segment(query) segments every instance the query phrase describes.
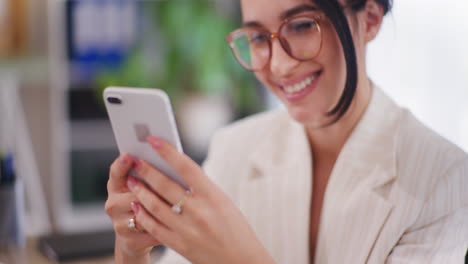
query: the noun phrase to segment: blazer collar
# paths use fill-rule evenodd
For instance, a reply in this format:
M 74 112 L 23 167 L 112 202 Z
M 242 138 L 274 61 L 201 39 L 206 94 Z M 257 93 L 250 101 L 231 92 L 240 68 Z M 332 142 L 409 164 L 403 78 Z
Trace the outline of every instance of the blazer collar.
M 249 158 L 251 165 L 257 172 L 250 177 L 257 177 L 277 174 L 280 172 L 287 172 L 292 168 L 303 167 L 305 172 L 310 172 L 311 164 L 311 154 L 305 129 L 301 124 L 290 118 L 286 110 L 278 110 L 278 117 L 274 120 L 275 124 L 271 126 L 272 128 L 269 134 L 265 136 L 259 144 L 255 151 L 252 152 Z M 291 175 L 291 171 L 287 174 Z
M 252 197 L 257 197 L 256 202 L 262 199 L 266 207 L 270 204 L 270 209 L 265 212 L 258 211 L 257 207 L 247 213 L 257 225 L 256 231 L 260 238 L 268 249 L 276 256 L 275 260 L 279 263 L 309 263 L 309 235 L 307 231 L 309 227 L 309 214 L 312 182 L 311 161 L 311 155 L 305 131 L 302 125 L 290 119 L 286 111 L 282 111 L 273 119 L 269 135 L 265 136 L 259 144 L 257 150 L 251 153 L 249 158 L 250 168 L 245 184 L 241 190 L 246 193 L 241 197 L 250 197 L 245 203 L 250 204 Z M 243 207 L 251 208 L 248 205 Z
M 396 174 L 395 169 L 395 151 L 387 151 L 390 149 L 394 150 L 394 133 L 400 108 L 382 91 L 378 87 L 374 87 L 371 100 L 363 116 L 345 144 L 336 162 L 332 174 L 336 174 L 342 168 L 346 170 L 346 166 L 358 167 L 363 171 L 373 171 L 377 165 L 387 172 L 387 177 L 381 177 L 371 180 L 376 187 L 384 185 L 393 179 Z M 278 117 L 269 134 L 263 138 L 256 150 L 252 152 L 249 158 L 252 167 L 259 172 L 253 177 L 270 175 L 272 171 L 283 171 L 295 166 L 312 167 L 311 153 L 305 129 L 302 125 L 291 118 L 285 110 L 279 110 Z M 310 171 L 304 168 L 305 172 Z M 306 176 L 311 177 L 311 173 Z
M 320 231 L 317 246 L 316 263 L 341 263 L 345 260 L 354 263 L 365 263 L 368 259 L 384 225 L 388 218 L 394 206 L 390 199 L 393 183 L 396 178 L 396 134 L 402 109 L 399 107 L 378 88 L 374 88 L 371 100 L 362 118 L 343 147 L 330 176 L 324 199 L 322 210 Z M 327 250 L 333 247 L 335 251 L 342 253 L 334 255 Z M 360 247 L 352 247 L 351 243 L 358 243 Z M 347 243 L 343 243 L 343 237 L 349 238 Z
M 395 155 L 395 133 L 401 109 L 397 106 L 379 89 L 375 87 L 369 104 L 363 116 L 342 149 L 331 174 L 325 195 L 322 210 L 320 232 L 317 243 L 316 263 L 342 263 L 345 257 L 356 263 L 364 263 L 368 257 L 376 240 L 393 207 L 392 203 L 388 201 L 389 191 L 396 176 Z M 310 209 L 310 200 L 312 189 L 312 157 L 304 127 L 290 118 L 284 109 L 278 116 L 269 134 L 262 139 L 256 151 L 252 152 L 249 158 L 253 171 L 249 178 L 266 177 L 272 177 L 269 184 L 281 184 L 283 177 L 287 177 L 288 193 L 284 198 L 294 202 L 294 206 L 286 207 L 281 214 L 288 215 L 303 215 L 289 231 L 299 235 L 295 236 L 298 247 L 294 251 L 303 259 L 307 259 L 309 252 L 308 244 L 309 234 L 309 221 L 307 213 Z M 349 256 L 345 255 L 350 252 L 342 242 L 343 233 L 360 240 L 352 243 L 361 243 L 359 249 Z M 358 223 L 351 223 L 346 219 L 351 214 L 352 219 L 359 219 Z M 341 248 L 334 246 L 339 244 L 343 246 L 342 250 L 343 254 L 335 254 Z M 335 262 L 324 261 L 334 255 Z M 333 253 L 326 251 L 331 247 L 335 247 Z
M 396 157 L 395 159 L 396 149 L 395 134 L 399 121 L 401 110 L 383 91 L 376 87 L 374 87 L 371 100 L 363 116 L 351 134 L 344 146 L 336 162 L 331 177 L 335 177 L 334 174 L 338 174 L 352 168 L 357 169 L 362 172 L 368 172 L 375 171 L 378 167 L 385 172 L 386 177 L 381 176 L 368 180 L 376 189 L 392 180 L 396 175 Z M 365 177 L 364 174 L 358 177 Z

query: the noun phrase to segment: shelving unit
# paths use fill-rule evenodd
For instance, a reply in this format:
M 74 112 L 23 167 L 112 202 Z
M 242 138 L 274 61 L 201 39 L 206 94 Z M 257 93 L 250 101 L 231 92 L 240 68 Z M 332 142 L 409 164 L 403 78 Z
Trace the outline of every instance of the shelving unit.
M 87 89 L 82 87 L 73 87 L 70 75 L 70 62 L 67 50 L 69 38 L 67 34 L 67 12 L 70 1 L 49 1 L 49 34 L 51 81 L 52 85 L 50 113 L 52 118 L 51 127 L 53 143 L 52 150 L 52 181 L 54 192 L 52 196 L 52 211 L 57 231 L 64 232 L 79 232 L 112 229 L 111 223 L 104 210 L 104 202 L 106 198 L 105 189 L 110 161 L 118 155 L 110 126 L 105 118 L 75 117 L 76 100 L 80 103 L 92 98 L 80 96 L 80 89 Z M 99 189 L 101 196 L 97 197 L 95 188 Z M 84 93 L 89 95 L 92 91 Z
M 12 70 L 0 67 L 0 151 L 5 151 L 13 153 L 14 167 L 16 171 L 17 179 L 19 185 L 16 190 L 21 192 L 18 197 L 26 199 L 25 208 L 18 208 L 20 219 L 18 219 L 19 225 L 24 225 L 24 232 L 29 235 L 36 235 L 46 233 L 50 231 L 51 227 L 46 199 L 40 174 L 34 154 L 33 147 L 22 104 L 19 94 L 18 81 L 15 74 Z M 19 206 L 23 206 L 20 201 Z M 22 191 L 24 186 L 24 193 Z

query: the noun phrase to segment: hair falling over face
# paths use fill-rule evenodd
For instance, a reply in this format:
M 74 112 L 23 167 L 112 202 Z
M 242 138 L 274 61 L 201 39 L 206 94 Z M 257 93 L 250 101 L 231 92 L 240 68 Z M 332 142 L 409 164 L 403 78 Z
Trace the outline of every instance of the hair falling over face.
M 310 0 L 313 2 L 322 10 L 332 23 L 336 31 L 342 46 L 345 58 L 346 66 L 346 81 L 344 90 L 338 102 L 331 111 L 330 110 L 327 114 L 334 117 L 330 125 L 339 120 L 346 112 L 349 108 L 353 100 L 356 91 L 358 75 L 356 53 L 352 36 L 349 24 L 344 13 L 343 8 L 337 0 Z M 363 9 L 367 1 L 368 0 L 350 0 L 345 3 L 355 12 L 358 12 Z M 385 14 L 392 9 L 393 0 L 375 0 L 378 4 L 382 5 Z

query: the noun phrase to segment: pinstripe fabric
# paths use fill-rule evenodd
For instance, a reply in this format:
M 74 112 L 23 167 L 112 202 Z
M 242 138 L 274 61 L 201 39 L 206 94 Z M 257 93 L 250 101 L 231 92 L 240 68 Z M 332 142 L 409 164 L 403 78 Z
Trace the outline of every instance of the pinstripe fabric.
M 465 253 L 468 247 L 468 157 L 465 153 L 421 124 L 412 114 L 396 105 L 379 89 L 375 87 L 371 101 L 365 113 L 343 148 L 332 171 L 324 198 L 315 262 L 320 264 L 355 263 L 463 263 Z M 309 211 L 312 181 L 311 154 L 303 127 L 290 119 L 285 111 L 278 110 L 251 117 L 223 129 L 214 137 L 205 169 L 208 175 L 226 192 L 242 211 L 267 249 L 278 263 L 309 263 Z M 171 251 L 160 263 L 187 263 L 181 257 Z

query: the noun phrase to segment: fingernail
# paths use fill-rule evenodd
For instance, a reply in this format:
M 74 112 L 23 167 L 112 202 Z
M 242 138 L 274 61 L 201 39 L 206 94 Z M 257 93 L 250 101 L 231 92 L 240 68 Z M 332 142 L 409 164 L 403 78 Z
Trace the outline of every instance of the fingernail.
M 137 180 L 136 178 L 132 176 L 128 176 L 127 183 L 127 185 L 130 190 L 134 190 L 137 184 Z
M 160 149 L 161 148 L 163 144 L 162 140 L 155 137 L 151 137 L 151 136 L 147 138 L 147 141 L 150 143 L 152 147 L 156 149 Z
M 126 164 L 128 161 L 129 160 L 126 154 L 121 154 L 120 159 L 119 159 L 121 164 Z
M 135 215 L 138 214 L 139 210 L 139 204 L 136 202 L 131 202 L 131 208 Z
M 135 159 L 134 162 L 133 167 L 135 170 L 139 170 L 141 168 L 142 164 L 140 160 L 139 159 Z

